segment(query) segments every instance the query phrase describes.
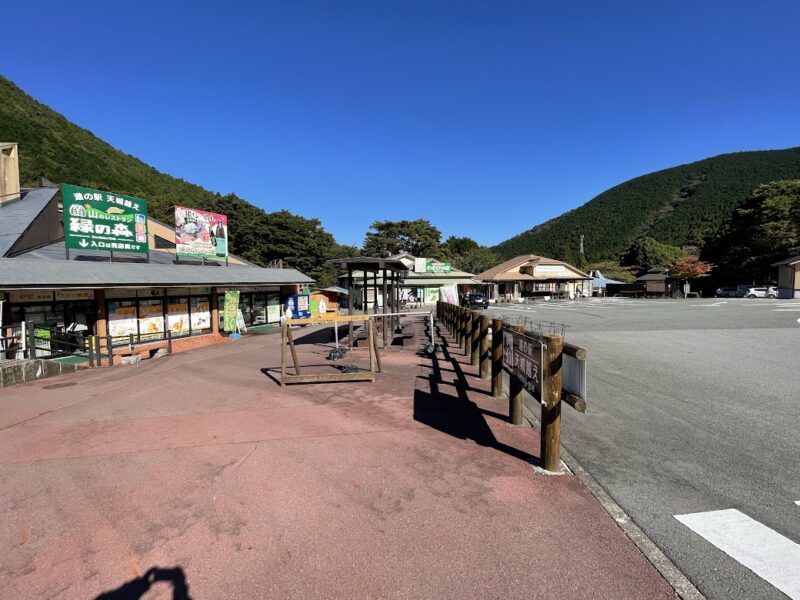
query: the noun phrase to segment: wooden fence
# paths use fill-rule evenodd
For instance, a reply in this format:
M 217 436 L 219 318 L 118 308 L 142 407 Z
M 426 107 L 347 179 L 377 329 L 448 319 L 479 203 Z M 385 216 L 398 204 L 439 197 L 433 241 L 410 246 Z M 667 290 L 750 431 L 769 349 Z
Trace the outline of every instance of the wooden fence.
M 492 396 L 499 399 L 505 396 L 503 372 L 508 373 L 509 422 L 514 425 L 523 425 L 524 393 L 528 393 L 540 403 L 541 442 L 540 453 L 541 466 L 547 471 L 560 471 L 561 401 L 582 413 L 586 411 L 585 368 L 588 354 L 586 349 L 565 342 L 563 335 L 526 330 L 525 325 L 507 323 L 498 318 L 492 319 L 481 312 L 439 301 L 436 307 L 437 318 L 477 370 L 480 379 L 492 379 Z

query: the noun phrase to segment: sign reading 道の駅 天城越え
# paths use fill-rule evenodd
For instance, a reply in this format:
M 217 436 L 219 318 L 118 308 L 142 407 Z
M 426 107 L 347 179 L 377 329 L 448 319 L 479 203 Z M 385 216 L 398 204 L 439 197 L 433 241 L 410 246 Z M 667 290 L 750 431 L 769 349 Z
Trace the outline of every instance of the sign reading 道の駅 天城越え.
M 185 207 L 175 206 L 175 232 L 176 254 L 180 256 L 214 259 L 227 257 L 228 253 L 227 242 L 228 236 L 227 219 L 225 215 Z
M 66 247 L 71 249 L 148 253 L 147 202 L 143 199 L 65 184 L 62 188 L 63 215 Z
M 541 401 L 542 397 L 541 393 L 544 378 L 543 369 L 543 351 L 544 347 L 541 341 L 524 333 L 510 330 L 503 329 L 503 367 L 508 371 L 510 375 L 518 379 L 524 389 L 535 398 Z

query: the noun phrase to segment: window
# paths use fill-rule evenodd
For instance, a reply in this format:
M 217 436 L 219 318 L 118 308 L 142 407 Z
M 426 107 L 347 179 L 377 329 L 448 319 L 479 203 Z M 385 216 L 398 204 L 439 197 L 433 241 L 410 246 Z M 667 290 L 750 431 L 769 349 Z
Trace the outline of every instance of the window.
M 254 293 L 252 297 L 252 307 L 251 311 L 252 317 L 251 321 L 253 325 L 262 325 L 267 323 L 267 298 L 266 293 L 263 292 L 259 293 Z
M 138 338 L 137 301 L 135 300 L 116 300 L 107 302 L 108 328 L 108 333 L 112 338 L 113 344 L 123 344 L 128 342 L 130 334 Z
M 160 339 L 164 337 L 164 323 L 163 302 L 159 297 L 158 299 L 141 299 L 139 302 L 139 336 L 141 341 Z
M 188 336 L 190 332 L 189 297 L 169 297 L 167 305 L 167 319 L 168 327 L 171 332 L 172 336 Z
M 205 332 L 211 329 L 210 296 L 190 297 L 190 309 L 191 333 L 196 334 Z

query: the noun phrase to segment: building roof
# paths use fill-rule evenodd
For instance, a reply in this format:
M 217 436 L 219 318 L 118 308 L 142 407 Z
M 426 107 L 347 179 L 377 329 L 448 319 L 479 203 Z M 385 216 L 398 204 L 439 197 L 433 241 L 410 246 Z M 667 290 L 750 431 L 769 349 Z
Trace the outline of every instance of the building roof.
M 525 265 L 535 266 L 542 265 L 559 265 L 574 272 L 576 276 L 572 279 L 589 279 L 589 276 L 575 267 L 563 261 L 535 255 L 520 255 L 504 262 L 474 276 L 475 280 L 488 281 L 540 281 L 558 279 L 565 279 L 557 277 L 537 277 L 517 272 L 508 272 Z
M 60 191 L 56 188 L 38 188 L 26 192 L 19 199 L 5 202 L 0 205 L 0 257 L 6 253 L 26 230 L 53 197 Z
M 772 264 L 772 266 L 791 266 L 800 263 L 800 255 L 791 257 L 784 260 Z
M 24 191 L 19 199 L 0 204 L 0 257 L 11 251 L 15 258 L 0 258 L 0 288 L 7 289 L 34 289 L 115 287 L 176 287 L 199 286 L 276 285 L 304 284 L 313 283 L 312 279 L 294 269 L 267 269 L 258 267 L 230 254 L 227 266 L 224 260 L 202 260 L 194 258 L 177 258 L 172 248 L 150 248 L 149 256 L 142 253 L 114 252 L 113 263 L 108 252 L 93 252 L 71 249 L 67 261 L 64 238 L 56 239 L 61 229 L 42 225 L 40 215 L 47 215 L 52 226 L 55 213 L 52 203 L 59 192 L 58 188 L 47 187 Z M 152 239 L 158 241 L 158 233 L 165 235 L 173 229 L 150 217 L 152 229 L 161 231 L 151 231 Z M 26 236 L 26 247 L 20 248 L 18 241 Z
M 404 280 L 405 285 L 430 286 L 441 286 L 459 284 L 465 285 L 478 283 L 474 278 L 474 274 L 455 269 L 448 272 L 436 272 L 432 273 L 411 271 Z
M 343 294 L 347 295 L 349 292 L 345 287 L 335 286 L 331 286 L 321 289 L 318 288 L 313 291 L 320 292 L 327 292 Z
M 327 263 L 332 264 L 346 270 L 350 269 L 371 272 L 376 272 L 384 269 L 394 272 L 407 270 L 407 266 L 403 262 L 398 259 L 392 258 L 368 257 L 352 257 L 328 260 Z
M 407 286 L 430 287 L 440 287 L 452 285 L 477 285 L 481 282 L 474 280 L 471 276 L 448 278 L 441 273 L 431 273 L 424 277 L 414 278 L 410 277 L 405 279 L 403 283 Z
M 462 285 L 477 284 L 472 274 L 458 270 L 454 270 L 444 273 L 422 273 L 409 270 L 400 283 L 406 286 L 417 286 L 422 287 L 431 286 Z M 383 279 L 381 271 L 367 270 L 367 285 L 372 286 L 376 281 L 379 286 L 383 286 Z M 358 285 L 363 284 L 365 270 L 353 270 L 353 284 Z M 347 272 L 338 276 L 340 280 L 346 281 L 348 276 Z
M 59 261 L 19 258 L 0 258 L 0 285 L 4 288 L 30 289 L 45 288 L 149 287 L 222 286 L 247 285 L 281 285 L 313 283 L 312 279 L 294 269 L 268 269 L 250 266 L 207 266 L 121 262 Z
M 599 288 L 605 288 L 609 284 L 619 284 L 624 283 L 620 281 L 607 278 L 598 270 L 589 271 L 589 274 L 592 278 L 592 286 Z
M 16 258 L 35 260 L 65 260 L 65 245 L 63 239 L 38 248 L 20 254 Z M 150 249 L 149 256 L 149 264 L 203 265 L 202 260 L 185 257 L 180 257 L 176 262 L 176 255 L 171 252 L 154 249 Z M 88 252 L 70 248 L 70 261 L 90 262 L 99 263 L 109 262 L 110 256 L 108 252 Z M 147 263 L 147 255 L 143 253 L 120 252 L 114 251 L 114 263 Z M 206 260 L 206 266 L 224 265 L 224 260 L 220 261 Z
M 636 282 L 657 281 L 664 281 L 669 278 L 668 274 L 662 272 L 660 273 L 648 273 L 636 278 Z

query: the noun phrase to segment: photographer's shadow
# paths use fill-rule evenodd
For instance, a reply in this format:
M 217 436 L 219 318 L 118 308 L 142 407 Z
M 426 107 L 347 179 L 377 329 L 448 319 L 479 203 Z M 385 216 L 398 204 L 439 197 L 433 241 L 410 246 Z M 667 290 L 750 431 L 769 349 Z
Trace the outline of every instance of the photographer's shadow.
M 188 587 L 183 569 L 179 567 L 171 568 L 163 568 L 153 567 L 140 577 L 129 581 L 118 588 L 104 592 L 97 596 L 94 600 L 139 600 L 149 591 L 154 584 L 161 582 L 170 582 L 172 586 L 172 600 L 192 600 L 188 593 Z

